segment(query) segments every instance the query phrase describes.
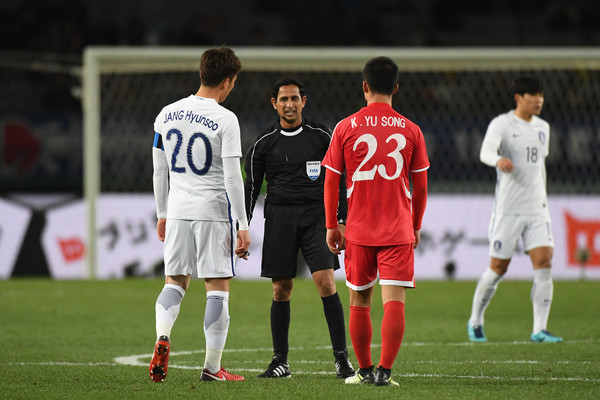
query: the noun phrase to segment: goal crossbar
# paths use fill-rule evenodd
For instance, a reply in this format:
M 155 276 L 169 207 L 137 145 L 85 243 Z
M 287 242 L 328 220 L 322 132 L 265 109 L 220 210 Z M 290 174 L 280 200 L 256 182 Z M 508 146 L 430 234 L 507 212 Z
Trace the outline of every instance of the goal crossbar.
M 586 70 L 600 70 L 600 48 L 397 48 L 374 47 L 338 48 L 316 47 L 289 48 L 280 47 L 233 47 L 243 64 L 243 70 L 250 71 L 285 72 L 289 71 L 316 72 L 360 72 L 369 58 L 384 55 L 394 59 L 402 71 L 420 72 L 441 71 L 504 71 L 557 69 Z M 154 73 L 198 70 L 200 56 L 206 48 L 192 47 L 114 47 L 92 46 L 84 50 L 82 77 L 84 148 L 84 195 L 87 208 L 87 228 L 86 259 L 89 277 L 94 279 L 97 261 L 96 254 L 96 204 L 101 186 L 100 134 L 101 106 L 101 75 L 107 74 Z

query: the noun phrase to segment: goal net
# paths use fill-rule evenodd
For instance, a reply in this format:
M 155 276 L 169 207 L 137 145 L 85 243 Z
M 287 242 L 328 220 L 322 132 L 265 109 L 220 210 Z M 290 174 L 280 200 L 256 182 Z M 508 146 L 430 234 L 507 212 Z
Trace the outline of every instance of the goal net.
M 241 126 L 243 151 L 247 150 L 254 137 L 277 119 L 270 102 L 272 83 L 283 77 L 294 77 L 304 83 L 308 100 L 303 115 L 334 128 L 336 122 L 365 105 L 361 89 L 363 65 L 372 57 L 385 54 L 395 60 L 401 69 L 399 93 L 394 97 L 394 109 L 421 126 L 426 139 L 431 165 L 429 172 L 430 193 L 489 193 L 493 191 L 494 171 L 490 168 L 482 168 L 478 154 L 485 130 L 492 117 L 515 107 L 510 88 L 515 76 L 532 73 L 543 81 L 545 88 L 545 103 L 542 115 L 551 125 L 551 153 L 547 161 L 549 192 L 557 194 L 600 194 L 600 51 L 596 49 L 497 49 L 300 48 L 233 48 L 244 64 L 235 88 L 223 105 L 237 114 Z M 85 50 L 83 73 L 84 129 L 84 190 L 88 211 L 88 241 L 87 262 L 93 270 L 95 263 L 96 203 L 100 193 L 143 193 L 152 191 L 151 145 L 154 118 L 163 106 L 195 92 L 199 86 L 198 63 L 204 48 L 159 48 L 91 47 Z

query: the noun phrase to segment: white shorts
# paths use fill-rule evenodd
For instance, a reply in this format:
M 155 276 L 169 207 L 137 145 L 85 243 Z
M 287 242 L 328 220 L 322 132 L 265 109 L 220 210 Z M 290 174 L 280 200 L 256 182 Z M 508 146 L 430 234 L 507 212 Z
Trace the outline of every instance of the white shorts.
M 547 214 L 525 214 L 521 215 L 505 214 L 492 214 L 489 227 L 489 255 L 494 258 L 503 259 L 511 259 L 517 248 L 517 243 L 520 237 L 522 240 L 523 248 L 526 253 L 532 249 L 540 247 L 554 247 L 554 241 L 552 233 L 550 216 Z
M 234 252 L 237 238 L 233 224 L 229 222 L 199 221 L 167 219 L 165 235 L 164 248 L 165 275 L 189 275 L 193 273 L 194 268 L 197 268 L 197 278 L 221 278 L 234 276 L 237 257 Z

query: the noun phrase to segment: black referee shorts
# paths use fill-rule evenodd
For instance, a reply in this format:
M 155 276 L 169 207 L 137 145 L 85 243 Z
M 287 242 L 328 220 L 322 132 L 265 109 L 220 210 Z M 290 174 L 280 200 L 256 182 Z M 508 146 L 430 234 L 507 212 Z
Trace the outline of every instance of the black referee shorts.
M 265 228 L 262 253 L 261 276 L 272 278 L 276 277 L 291 278 L 296 276 L 298 251 L 300 248 L 311 273 L 322 270 L 331 269 L 336 270 L 340 268 L 337 256 L 330 252 L 326 243 L 325 213 L 323 204 L 317 203 L 309 205 L 277 205 L 267 204 L 265 208 Z

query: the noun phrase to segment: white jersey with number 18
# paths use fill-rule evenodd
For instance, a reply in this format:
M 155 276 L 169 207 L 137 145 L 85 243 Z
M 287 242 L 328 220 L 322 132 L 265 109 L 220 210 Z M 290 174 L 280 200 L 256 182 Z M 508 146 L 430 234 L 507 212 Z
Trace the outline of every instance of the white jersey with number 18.
M 550 132 L 548 123 L 537 116 L 533 116 L 532 120 L 528 122 L 516 116 L 513 110 L 495 117 L 489 125 L 481 147 L 480 159 L 486 164 L 494 167 L 501 158 L 509 158 L 515 167 L 511 173 L 504 172 L 496 167 L 497 177 L 494 212 L 498 214 L 539 214 L 548 212 L 547 203 L 545 158 L 548 157 Z

